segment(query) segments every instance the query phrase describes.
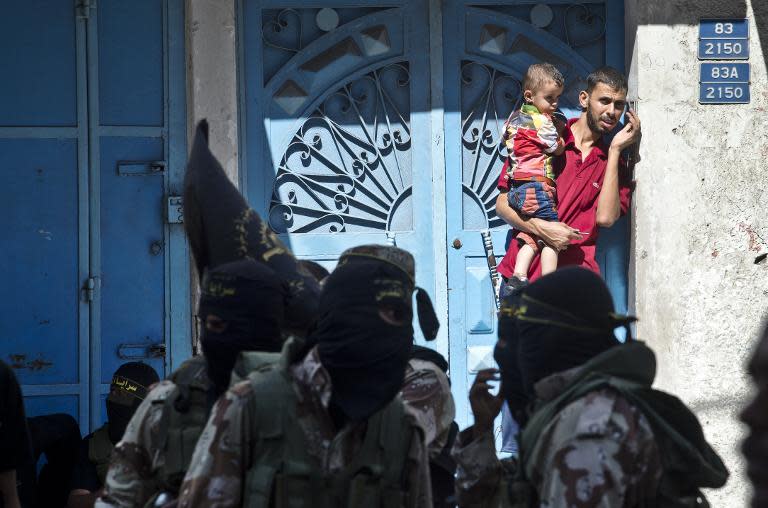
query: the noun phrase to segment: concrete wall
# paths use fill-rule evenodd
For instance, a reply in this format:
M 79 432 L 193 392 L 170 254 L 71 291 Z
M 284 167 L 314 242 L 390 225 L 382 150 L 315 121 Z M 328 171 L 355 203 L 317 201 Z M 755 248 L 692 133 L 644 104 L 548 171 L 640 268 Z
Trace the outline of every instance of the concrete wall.
M 745 506 L 750 490 L 738 448 L 744 432 L 736 417 L 750 391 L 744 368 L 768 303 L 768 263 L 754 264 L 755 257 L 768 249 L 768 196 L 765 180 L 768 151 L 768 92 L 765 59 L 758 32 L 768 39 L 764 21 L 768 19 L 768 2 L 757 0 L 751 2 L 695 0 L 627 0 L 628 52 L 643 125 L 642 161 L 636 168 L 637 187 L 634 204 L 634 307 L 640 318 L 638 336 L 652 345 L 659 355 L 657 386 L 676 393 L 696 411 L 708 437 L 725 460 L 733 475 L 726 488 L 709 494 L 714 507 Z M 697 45 L 699 17 L 750 17 L 751 23 L 752 104 L 739 106 L 699 105 Z
M 238 175 L 238 116 L 235 0 L 187 0 L 186 10 L 187 26 L 187 44 L 188 122 L 190 138 L 190 146 L 196 124 L 200 119 L 207 118 L 210 125 L 210 145 L 213 152 L 221 162 L 229 177 L 236 183 Z
M 187 91 L 188 135 L 190 148 L 198 120 L 207 118 L 209 123 L 209 145 L 231 180 L 238 186 L 238 166 L 239 158 L 238 119 L 236 27 L 235 0 L 186 0 Z M 198 278 L 194 262 L 190 262 L 191 304 L 195 314 L 199 299 Z M 193 327 L 193 351 L 199 352 L 198 342 L 199 332 L 196 323 Z

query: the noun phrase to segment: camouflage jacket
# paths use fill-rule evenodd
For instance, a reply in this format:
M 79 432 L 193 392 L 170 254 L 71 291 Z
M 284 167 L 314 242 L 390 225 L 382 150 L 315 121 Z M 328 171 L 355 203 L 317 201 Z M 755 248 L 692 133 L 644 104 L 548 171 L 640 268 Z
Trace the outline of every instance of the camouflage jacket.
M 166 464 L 164 449 L 169 406 L 161 403 L 176 392 L 176 386 L 171 380 L 164 380 L 155 386 L 141 403 L 128 425 L 122 439 L 116 446 L 112 454 L 103 493 L 96 503 L 94 508 L 135 508 L 144 507 L 149 500 L 165 488 L 160 472 Z M 204 369 L 198 369 L 196 375 L 200 384 L 210 384 Z M 202 357 L 196 357 L 194 361 L 203 361 Z
M 662 470 L 660 453 L 650 423 L 640 411 L 613 389 L 604 388 L 592 392 L 568 404 L 544 428 L 527 457 L 530 484 L 537 493 L 540 506 L 550 508 L 591 507 L 617 508 L 639 506 L 655 497 Z M 526 506 L 511 503 L 508 493 L 516 467 L 515 460 L 498 461 L 492 434 L 474 436 L 472 427 L 461 432 L 452 453 L 458 464 L 456 487 L 460 507 L 487 508 L 506 508 L 510 506 Z M 565 390 L 578 372 L 577 368 L 544 379 L 535 386 L 536 396 L 542 402 L 553 400 Z
M 413 411 L 425 432 L 425 439 L 431 459 L 440 453 L 446 445 L 451 425 L 455 418 L 455 407 L 447 376 L 441 369 L 432 362 L 419 359 L 411 359 L 406 369 L 405 379 L 401 394 L 404 401 Z
M 250 398 L 258 396 L 249 380 L 235 384 L 215 405 L 207 425 L 199 440 L 189 469 L 182 485 L 178 504 L 178 508 L 201 507 L 225 508 L 242 506 L 244 480 L 254 460 L 249 425 L 253 420 L 248 411 Z M 289 373 L 297 398 L 298 423 L 305 435 L 309 454 L 316 458 L 325 474 L 332 475 L 340 471 L 357 455 L 365 434 L 365 423 L 347 424 L 337 433 L 328 410 L 331 396 L 331 380 L 327 370 L 321 365 L 316 347 L 308 353 L 305 358 L 289 367 Z M 413 487 L 404 503 L 407 508 L 431 508 L 432 504 L 427 448 L 422 440 L 414 439 L 411 443 L 407 472 L 407 483 Z

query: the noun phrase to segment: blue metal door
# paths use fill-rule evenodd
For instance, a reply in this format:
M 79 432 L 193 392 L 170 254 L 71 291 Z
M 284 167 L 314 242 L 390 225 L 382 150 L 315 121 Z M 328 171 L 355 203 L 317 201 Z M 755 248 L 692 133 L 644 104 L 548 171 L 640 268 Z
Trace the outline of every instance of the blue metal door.
M 0 86 L 0 165 L 4 181 L 1 196 L 11 211 L 0 221 L 8 246 L 0 264 L 7 286 L 0 315 L 0 357 L 13 365 L 21 381 L 30 415 L 61 411 L 77 416 L 84 430 L 99 425 L 103 418 L 103 397 L 116 366 L 131 359 L 147 361 L 163 376 L 171 355 L 165 355 L 166 347 L 177 356 L 189 355 L 189 324 L 187 251 L 181 225 L 165 223 L 168 196 L 179 194 L 185 154 L 183 19 L 182 1 L 142 0 L 128 3 L 111 0 L 96 2 L 49 2 L 39 0 L 15 3 L 1 20 L 4 67 L 11 70 Z
M 445 97 L 446 181 L 450 339 L 450 361 L 458 420 L 463 426 L 472 422 L 466 396 L 470 383 L 479 369 L 496 366 L 492 356 L 496 335 L 496 311 L 480 231 L 491 229 L 497 260 L 501 260 L 509 227 L 495 215 L 496 185 L 506 153 L 500 142 L 502 126 L 510 112 L 519 105 L 522 78 L 529 64 L 546 61 L 556 65 L 566 77 L 566 91 L 560 105 L 568 116 L 579 115 L 578 95 L 590 70 L 607 63 L 622 69 L 623 41 L 619 20 L 623 19 L 614 2 L 574 3 L 559 1 L 483 5 L 455 2 L 444 13 L 444 40 L 450 35 L 453 43 L 445 46 Z M 616 227 L 615 238 L 598 256 L 608 280 L 615 279 L 612 289 L 620 309 L 626 309 L 626 224 Z M 611 263 L 604 263 L 607 252 L 617 258 Z
M 429 70 L 426 7 L 422 2 L 398 1 L 383 9 L 376 1 L 357 1 L 358 8 L 346 8 L 329 1 L 300 8 L 283 8 L 283 2 L 247 1 L 242 3 L 241 60 L 244 69 L 242 86 L 246 121 L 242 135 L 246 145 L 244 181 L 250 203 L 288 243 L 298 257 L 314 259 L 332 268 L 339 254 L 346 248 L 359 244 L 393 242 L 416 256 L 418 283 L 428 288 L 435 287 L 432 253 L 432 169 L 429 156 Z

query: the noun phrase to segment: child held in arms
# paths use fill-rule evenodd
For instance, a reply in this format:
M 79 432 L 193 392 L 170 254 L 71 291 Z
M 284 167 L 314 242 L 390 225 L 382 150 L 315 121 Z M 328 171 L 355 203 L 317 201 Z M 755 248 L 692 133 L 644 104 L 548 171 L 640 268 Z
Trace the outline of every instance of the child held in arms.
M 563 140 L 559 133 L 563 127 L 559 122 L 556 126 L 553 116 L 558 106 L 558 101 L 564 89 L 564 76 L 550 63 L 540 63 L 529 66 L 523 81 L 523 104 L 521 109 L 513 112 L 505 124 L 504 139 L 509 155 L 506 166 L 507 177 L 511 182 L 511 189 L 508 195 L 509 205 L 523 217 L 533 217 L 551 221 L 558 221 L 556 185 L 552 162 L 553 157 L 561 154 L 564 149 Z M 557 269 L 558 255 L 556 250 L 545 244 L 540 239 L 522 231 L 517 231 L 515 237 L 521 246 L 515 262 L 514 273 L 508 284 L 514 289 L 527 285 L 528 270 L 535 256 L 541 255 L 542 276 Z

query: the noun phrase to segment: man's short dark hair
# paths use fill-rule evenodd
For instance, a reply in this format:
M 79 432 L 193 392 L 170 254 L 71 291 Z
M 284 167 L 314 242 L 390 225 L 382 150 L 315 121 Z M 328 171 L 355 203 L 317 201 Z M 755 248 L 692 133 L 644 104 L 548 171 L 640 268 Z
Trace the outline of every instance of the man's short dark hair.
M 529 66 L 523 80 L 523 90 L 535 90 L 539 88 L 549 81 L 553 82 L 560 87 L 564 86 L 564 78 L 561 72 L 554 66 L 548 63 L 540 63 Z
M 587 78 L 587 93 L 591 93 L 596 86 L 600 83 L 607 85 L 614 90 L 627 92 L 628 88 L 628 81 L 624 74 L 612 67 L 608 66 L 604 66 L 592 71 Z

